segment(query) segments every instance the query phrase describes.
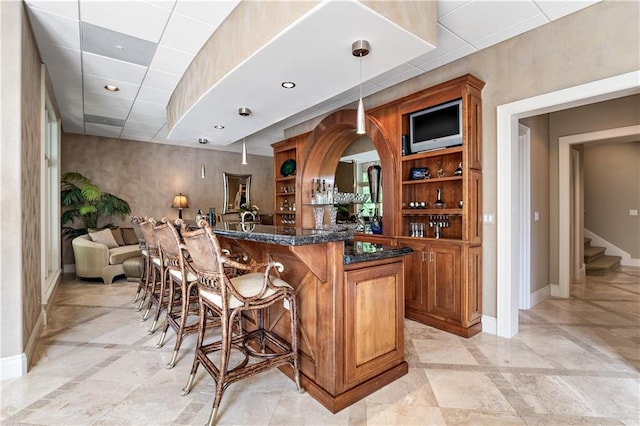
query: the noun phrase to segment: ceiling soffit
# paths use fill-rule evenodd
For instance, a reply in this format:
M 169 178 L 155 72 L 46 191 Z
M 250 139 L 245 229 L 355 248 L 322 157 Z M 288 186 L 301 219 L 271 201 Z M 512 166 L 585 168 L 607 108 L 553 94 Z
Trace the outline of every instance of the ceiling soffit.
M 386 2 L 326 1 L 319 2 L 241 2 L 201 49 L 174 91 L 167 107 L 169 140 L 192 139 L 194 128 L 213 145 L 228 145 L 290 116 L 358 86 L 360 79 L 367 81 L 434 49 L 437 31 L 435 2 Z M 371 44 L 371 54 L 360 60 L 351 54 L 351 43 L 366 38 Z M 252 117 L 239 117 L 238 107 L 249 107 L 253 112 Z M 279 85 L 285 80 L 294 81 L 298 87 L 286 91 Z M 213 129 L 217 123 L 225 126 L 223 130 Z M 358 64 L 362 60 L 362 77 Z M 305 40 L 302 50 L 300 40 Z

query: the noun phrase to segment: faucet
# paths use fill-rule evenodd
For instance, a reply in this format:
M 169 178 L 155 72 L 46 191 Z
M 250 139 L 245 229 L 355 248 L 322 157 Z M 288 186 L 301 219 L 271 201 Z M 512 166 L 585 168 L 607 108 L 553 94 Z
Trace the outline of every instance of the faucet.
M 240 214 L 241 221 L 243 223 L 247 222 L 246 217 L 249 216 L 249 221 L 255 221 L 255 215 L 250 211 L 245 211 Z

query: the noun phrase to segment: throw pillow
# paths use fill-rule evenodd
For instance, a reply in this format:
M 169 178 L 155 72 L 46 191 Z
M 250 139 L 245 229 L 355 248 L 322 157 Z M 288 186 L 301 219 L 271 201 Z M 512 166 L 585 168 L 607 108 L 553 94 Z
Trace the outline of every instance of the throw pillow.
M 118 245 L 114 238 L 112 233 L 110 229 L 105 229 L 95 232 L 89 232 L 89 236 L 92 241 L 106 245 L 109 248 L 113 248 L 118 247 Z
M 120 246 L 124 246 L 125 242 L 123 238 L 123 233 L 121 228 L 117 227 L 113 228 L 111 228 L 111 231 L 115 240 L 119 247 Z
M 139 244 L 139 241 L 137 236 L 133 228 L 121 228 L 124 244 L 127 245 Z

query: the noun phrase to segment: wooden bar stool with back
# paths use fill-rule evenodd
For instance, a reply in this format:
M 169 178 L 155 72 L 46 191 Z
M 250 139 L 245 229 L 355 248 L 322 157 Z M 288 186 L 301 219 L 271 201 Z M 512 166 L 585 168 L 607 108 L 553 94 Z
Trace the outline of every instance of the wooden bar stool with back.
M 208 424 L 214 425 L 224 390 L 232 383 L 270 369 L 289 364 L 293 370 L 293 377 L 299 393 L 305 392 L 301 385 L 298 363 L 296 291 L 287 283 L 271 273 L 283 272 L 283 265 L 277 262 L 249 265 L 233 261 L 223 254 L 218 239 L 205 220 L 199 222 L 200 229 L 190 232 L 183 223 L 181 233 L 197 276 L 200 306 L 200 322 L 195 355 L 190 375 L 182 395 L 188 394 L 192 388 L 198 367 L 201 363 L 217 384 L 213 404 Z M 290 328 L 290 342 L 285 338 L 264 327 L 264 316 L 271 305 L 284 303 L 288 307 Z M 212 343 L 204 343 L 206 328 L 206 312 L 212 312 L 220 317 L 222 338 Z M 234 277 L 228 275 L 229 268 L 242 274 Z M 264 272 L 257 271 L 264 268 Z

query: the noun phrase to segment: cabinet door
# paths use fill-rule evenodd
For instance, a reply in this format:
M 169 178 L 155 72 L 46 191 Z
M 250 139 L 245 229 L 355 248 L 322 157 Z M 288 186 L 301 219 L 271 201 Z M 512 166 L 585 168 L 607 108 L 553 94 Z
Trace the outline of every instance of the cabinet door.
M 423 313 L 427 313 L 427 269 L 428 265 L 426 261 L 427 253 L 427 245 L 423 242 L 407 239 L 399 240 L 399 245 L 411 247 L 414 251 L 411 255 L 405 257 L 405 305 L 407 310 L 417 311 Z
M 457 245 L 442 243 L 429 243 L 428 260 L 428 282 L 427 286 L 428 290 L 427 298 L 429 314 L 444 320 L 452 320 L 459 323 L 461 320 L 461 306 L 462 302 L 461 287 L 461 246 Z

